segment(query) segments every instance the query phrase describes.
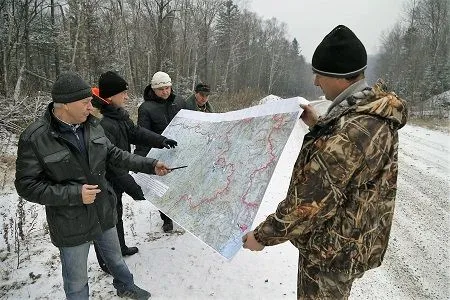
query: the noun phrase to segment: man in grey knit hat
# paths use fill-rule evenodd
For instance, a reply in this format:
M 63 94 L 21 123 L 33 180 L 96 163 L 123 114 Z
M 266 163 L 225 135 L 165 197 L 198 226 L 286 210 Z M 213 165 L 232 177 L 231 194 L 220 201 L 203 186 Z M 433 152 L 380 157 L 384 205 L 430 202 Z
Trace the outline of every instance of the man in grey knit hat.
M 49 105 L 44 115 L 26 128 L 20 136 L 17 155 L 15 184 L 18 194 L 28 201 L 45 205 L 51 241 L 60 251 L 64 289 L 67 299 L 89 299 L 87 267 L 87 259 L 91 242 L 95 243 L 114 278 L 113 283 L 118 296 L 136 299 L 147 299 L 152 295 L 134 284 L 133 277 L 122 257 L 116 230 L 117 217 L 115 193 L 105 178 L 106 166 L 125 167 L 133 171 L 163 176 L 170 172 L 165 164 L 154 159 L 135 155 L 115 147 L 107 138 L 98 120 L 90 114 L 93 108 L 91 102 L 91 87 L 76 73 L 65 73 L 60 76 L 53 85 L 52 92 L 53 101 Z

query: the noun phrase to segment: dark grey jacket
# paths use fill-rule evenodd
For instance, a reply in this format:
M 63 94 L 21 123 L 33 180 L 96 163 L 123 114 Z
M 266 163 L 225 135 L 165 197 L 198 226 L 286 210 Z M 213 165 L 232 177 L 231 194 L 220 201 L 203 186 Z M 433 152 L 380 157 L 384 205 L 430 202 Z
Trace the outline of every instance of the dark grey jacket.
M 54 104 L 50 103 L 44 115 L 25 129 L 19 140 L 16 168 L 15 186 L 19 195 L 28 201 L 41 204 L 46 206 L 46 214 L 52 242 L 56 247 L 65 247 L 76 246 L 94 239 L 94 237 L 107 229 L 114 227 L 117 222 L 116 201 L 115 194 L 105 178 L 106 167 L 111 165 L 153 175 L 157 160 L 141 157 L 119 149 L 112 144 L 106 136 L 97 118 L 90 116 L 84 124 L 84 135 L 87 157 L 74 144 L 64 137 L 58 129 L 57 122 L 51 112 Z M 81 192 L 83 184 L 98 185 L 101 192 L 97 194 L 94 203 L 87 205 L 83 204 Z
M 195 111 L 199 111 L 213 113 L 214 111 L 213 107 L 212 106 L 208 100 L 205 104 L 205 110 L 200 109 L 196 103 L 195 94 L 192 94 L 185 100 L 183 108 L 184 109 Z

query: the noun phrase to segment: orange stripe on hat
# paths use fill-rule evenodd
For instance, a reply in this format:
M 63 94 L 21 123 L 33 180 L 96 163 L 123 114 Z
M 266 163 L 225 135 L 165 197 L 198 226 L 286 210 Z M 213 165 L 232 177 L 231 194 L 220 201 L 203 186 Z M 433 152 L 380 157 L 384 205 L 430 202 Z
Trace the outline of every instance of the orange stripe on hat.
M 94 87 L 90 90 L 92 90 L 92 94 L 103 101 L 104 103 L 109 104 L 110 104 L 110 101 L 107 100 L 99 96 L 100 92 L 99 88 L 98 87 Z

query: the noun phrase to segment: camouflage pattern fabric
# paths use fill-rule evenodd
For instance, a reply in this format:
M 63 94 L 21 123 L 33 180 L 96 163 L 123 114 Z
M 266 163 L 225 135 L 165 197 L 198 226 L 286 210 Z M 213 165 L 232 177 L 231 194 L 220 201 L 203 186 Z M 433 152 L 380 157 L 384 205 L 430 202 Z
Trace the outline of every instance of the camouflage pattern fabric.
M 329 272 L 325 272 L 316 267 L 306 268 L 302 258 L 300 255 L 298 277 L 297 297 L 302 300 L 311 299 L 319 300 L 324 299 L 334 299 L 332 300 L 347 299 L 350 295 L 351 288 L 353 282 L 356 278 L 360 278 L 363 274 L 353 274 Z
M 305 272 L 301 270 L 318 270 L 329 273 L 340 273 L 361 276 L 364 271 L 379 266 L 383 259 L 387 246 L 393 217 L 397 185 L 398 149 L 398 130 L 406 124 L 407 116 L 406 102 L 393 93 L 384 91 L 379 84 L 355 94 L 343 101 L 318 122 L 305 137 L 301 151 L 294 167 L 293 174 L 287 196 L 279 205 L 275 213 L 270 215 L 254 231 L 256 240 L 263 245 L 269 246 L 289 241 L 299 249 L 299 255 L 303 262 L 299 269 L 299 275 Z M 298 284 L 301 291 L 301 277 Z

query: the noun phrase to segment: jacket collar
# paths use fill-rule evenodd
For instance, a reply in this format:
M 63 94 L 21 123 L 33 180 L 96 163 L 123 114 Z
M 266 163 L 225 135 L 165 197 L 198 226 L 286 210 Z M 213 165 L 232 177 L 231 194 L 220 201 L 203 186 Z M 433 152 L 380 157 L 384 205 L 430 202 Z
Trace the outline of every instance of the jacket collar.
M 145 88 L 144 93 L 144 101 L 152 101 L 160 103 L 166 103 L 173 102 L 175 98 L 175 95 L 173 91 L 173 87 L 171 93 L 167 100 L 161 98 L 156 95 L 151 87 L 151 85 L 149 85 Z
M 399 97 L 393 92 L 388 92 L 387 88 L 383 82 L 379 81 L 372 88 L 367 87 L 362 90 L 351 93 L 337 105 L 329 111 L 325 117 L 319 119 L 318 126 L 323 127 L 335 121 L 342 116 L 352 112 L 376 116 L 389 122 L 390 126 L 394 129 L 399 129 L 406 125 L 408 113 L 407 102 Z
M 57 122 L 61 122 L 54 117 L 52 112 L 53 108 L 53 102 L 52 102 L 50 103 L 49 103 L 46 110 L 44 114 L 44 118 L 47 123 L 54 129 L 58 129 L 59 125 Z M 92 115 L 89 115 L 86 121 L 82 123 L 84 127 L 84 125 L 94 126 L 95 127 L 99 125 L 99 119 Z
M 362 79 L 358 81 L 349 86 L 349 87 L 340 93 L 333 101 L 328 109 L 327 114 L 331 112 L 336 106 L 340 105 L 343 101 L 355 93 L 360 92 L 366 89 L 370 88 L 365 80 L 366 79 Z
M 101 111 L 100 111 L 103 116 L 118 120 L 126 119 L 129 117 L 129 113 L 123 108 L 121 107 L 117 107 L 113 105 L 107 105 L 103 107 L 102 107 Z

